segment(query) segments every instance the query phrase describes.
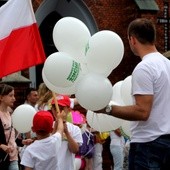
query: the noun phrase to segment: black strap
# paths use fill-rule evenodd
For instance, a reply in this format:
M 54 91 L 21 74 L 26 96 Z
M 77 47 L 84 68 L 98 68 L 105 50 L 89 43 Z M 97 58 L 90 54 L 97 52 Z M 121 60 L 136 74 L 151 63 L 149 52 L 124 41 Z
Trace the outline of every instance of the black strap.
M 7 143 L 8 144 L 11 137 L 13 127 L 12 124 L 12 118 L 11 121 L 11 125 L 10 130 L 10 134 L 8 138 Z
M 7 141 L 6 142 L 5 132 L 4 134 L 4 129 L 1 118 L 0 119 L 0 130 L 2 133 L 1 132 L 2 136 L 2 139 L 1 137 L 2 143 L 0 143 L 1 144 L 9 145 L 8 144 L 11 137 L 13 125 L 12 127 L 12 118 L 11 121 L 10 133 Z M 8 153 L 6 153 L 6 155 L 3 160 L 4 161 L 5 161 L 8 155 Z M 0 134 L 0 136 L 1 136 L 1 135 Z M 1 141 L 0 140 L 0 142 L 1 142 Z M 1 161 L 2 161 L 2 160 L 1 159 Z

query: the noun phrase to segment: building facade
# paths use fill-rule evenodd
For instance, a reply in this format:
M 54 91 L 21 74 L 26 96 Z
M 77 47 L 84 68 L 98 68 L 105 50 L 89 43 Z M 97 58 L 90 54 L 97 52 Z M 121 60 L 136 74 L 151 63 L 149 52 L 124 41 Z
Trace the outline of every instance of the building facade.
M 169 44 L 170 30 L 169 32 L 170 18 L 170 11 L 169 9 L 170 1 L 166 0 L 127 0 L 83 0 L 85 1 L 77 0 L 58 0 L 54 1 L 46 0 L 33 0 L 33 3 L 42 38 L 45 50 L 47 57 L 52 53 L 57 51 L 53 43 L 52 36 L 52 30 L 56 22 L 63 17 L 68 16 L 72 16 L 77 18 L 81 20 L 86 24 L 90 31 L 92 35 L 96 32 L 103 30 L 110 30 L 116 32 L 122 39 L 124 44 L 125 50 L 123 58 L 121 62 L 112 72 L 109 76 L 109 78 L 114 85 L 118 81 L 122 80 L 131 74 L 134 68 L 140 59 L 132 54 L 128 43 L 127 34 L 127 26 L 133 19 L 141 17 L 145 17 L 153 20 L 156 25 L 157 33 L 157 48 L 162 54 L 170 49 Z M 42 66 L 37 67 L 37 73 L 42 70 Z M 37 77 L 38 85 L 40 81 L 42 81 L 40 77 Z M 46 33 L 48 30 L 48 34 Z

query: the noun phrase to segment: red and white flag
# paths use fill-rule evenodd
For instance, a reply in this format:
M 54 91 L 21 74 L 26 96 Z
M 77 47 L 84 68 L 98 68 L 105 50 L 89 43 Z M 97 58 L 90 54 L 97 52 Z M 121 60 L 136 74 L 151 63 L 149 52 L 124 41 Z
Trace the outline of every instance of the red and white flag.
M 31 0 L 8 0 L 0 9 L 0 78 L 15 72 L 43 63 L 46 59 L 39 32 L 35 17 L 32 6 Z

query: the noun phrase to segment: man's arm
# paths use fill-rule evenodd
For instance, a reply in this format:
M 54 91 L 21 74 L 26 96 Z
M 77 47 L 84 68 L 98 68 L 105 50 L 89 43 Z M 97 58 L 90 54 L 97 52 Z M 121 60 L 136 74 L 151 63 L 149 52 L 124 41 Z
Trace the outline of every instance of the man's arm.
M 145 121 L 148 119 L 152 108 L 153 100 L 153 95 L 134 95 L 136 103 L 135 105 L 125 106 L 119 106 L 113 105 L 112 108 L 111 115 L 112 115 L 119 118 L 127 120 L 136 121 L 138 120 Z

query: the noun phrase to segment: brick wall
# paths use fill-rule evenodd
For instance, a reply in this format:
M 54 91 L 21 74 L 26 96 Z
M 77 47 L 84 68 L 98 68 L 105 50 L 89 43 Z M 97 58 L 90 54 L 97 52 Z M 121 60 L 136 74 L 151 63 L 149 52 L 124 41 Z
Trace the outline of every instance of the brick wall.
M 122 80 L 131 74 L 133 70 L 136 65 L 140 60 L 139 58 L 133 55 L 129 47 L 128 41 L 127 38 L 127 27 L 129 23 L 129 22 L 138 17 L 144 17 L 151 18 L 156 22 L 157 17 L 163 17 L 163 0 L 158 0 L 156 1 L 160 9 L 160 11 L 156 12 L 141 12 L 138 8 L 134 1 L 135 0 L 84 0 L 84 1 L 88 7 L 92 14 L 95 19 L 99 29 L 99 31 L 104 30 L 110 30 L 116 32 L 122 39 L 124 43 L 125 49 L 124 56 L 121 62 L 113 71 L 109 78 L 111 80 L 112 84 L 114 84 L 119 81 Z M 157 36 L 157 47 L 160 52 L 164 52 L 164 26 L 159 24 L 156 24 L 156 28 L 158 33 Z M 35 11 L 36 10 L 43 0 L 32 0 Z
M 163 17 L 163 2 L 164 1 L 160 0 L 155 1 L 158 3 L 160 10 L 159 12 L 141 12 L 138 8 L 133 0 L 84 0 L 85 4 L 86 3 L 95 19 L 97 23 L 100 30 L 111 30 L 117 33 L 122 39 L 124 43 L 125 49 L 125 51 L 124 56 L 122 61 L 113 71 L 109 78 L 113 84 L 125 78 L 132 73 L 133 70 L 136 65 L 140 60 L 139 58 L 133 55 L 129 47 L 128 41 L 127 38 L 127 27 L 130 21 L 131 21 L 136 18 L 140 17 L 144 17 L 151 18 L 156 22 L 157 17 Z M 156 28 L 158 33 L 157 38 L 158 38 L 157 45 L 159 51 L 160 49 L 160 52 L 164 52 L 163 43 L 164 45 L 164 33 L 163 29 L 164 29 L 163 25 L 158 25 L 157 23 Z
M 119 65 L 115 68 L 109 78 L 111 80 L 112 84 L 114 84 L 119 81 L 122 80 L 131 74 L 133 70 L 136 65 L 140 60 L 139 57 L 134 56 L 130 49 L 127 38 L 127 29 L 129 22 L 138 17 L 142 17 L 151 18 L 153 19 L 156 25 L 157 33 L 157 48 L 160 52 L 164 53 L 164 26 L 159 24 L 157 24 L 157 17 L 163 17 L 163 0 L 156 0 L 157 3 L 159 7 L 160 11 L 156 12 L 143 12 L 139 10 L 134 1 L 135 0 L 84 0 L 84 1 L 90 10 L 92 14 L 95 19 L 99 29 L 99 31 L 104 30 L 110 30 L 116 32 L 122 39 L 124 43 L 125 49 L 125 51 L 123 59 Z M 109 151 L 109 141 L 106 142 L 104 146 L 103 157 L 103 169 L 105 170 L 109 170 L 112 163 L 112 162 Z M 43 0 L 33 0 L 34 9 L 36 10 L 42 1 Z M 76 106 L 76 109 L 84 111 L 80 106 Z

